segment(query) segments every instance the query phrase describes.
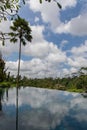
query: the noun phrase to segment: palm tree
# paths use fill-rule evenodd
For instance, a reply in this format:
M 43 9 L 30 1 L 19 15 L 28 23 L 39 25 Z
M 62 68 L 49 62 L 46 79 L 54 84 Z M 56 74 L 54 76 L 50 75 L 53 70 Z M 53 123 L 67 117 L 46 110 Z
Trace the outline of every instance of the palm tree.
M 31 28 L 29 27 L 28 22 L 24 19 L 23 19 L 18 16 L 14 21 L 13 24 L 13 26 L 10 26 L 10 29 L 13 31 L 8 34 L 11 36 L 10 41 L 11 42 L 15 43 L 16 42 L 19 40 L 19 58 L 18 65 L 17 80 L 16 95 L 16 130 L 18 130 L 18 91 L 19 81 L 20 67 L 21 52 L 21 45 L 22 43 L 25 47 L 26 43 L 26 41 L 27 41 L 31 42 L 32 38 L 31 32 Z
M 20 65 L 21 53 L 21 45 L 22 43 L 25 47 L 26 43 L 26 41 L 27 41 L 31 42 L 32 38 L 31 33 L 31 29 L 28 24 L 28 22 L 24 19 L 23 19 L 18 16 L 14 21 L 12 26 L 10 26 L 10 29 L 13 31 L 8 34 L 11 36 L 10 41 L 11 42 L 15 43 L 16 42 L 19 40 L 19 58 L 18 67 L 18 71 L 17 78 L 18 76 L 17 80 L 18 78 L 17 82 L 17 85 L 20 85 L 18 84 L 19 82 Z

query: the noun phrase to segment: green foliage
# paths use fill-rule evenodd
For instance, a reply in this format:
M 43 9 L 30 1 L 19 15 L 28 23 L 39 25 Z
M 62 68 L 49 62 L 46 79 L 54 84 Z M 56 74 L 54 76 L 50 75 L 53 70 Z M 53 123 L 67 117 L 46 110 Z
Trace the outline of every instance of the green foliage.
M 7 19 L 8 14 L 9 16 L 13 16 L 17 14 L 18 11 L 20 6 L 19 5 L 19 0 L 1 0 L 0 3 L 0 20 L 3 20 L 1 19 L 7 20 Z
M 22 77 L 19 75 L 19 86 L 30 86 L 35 87 L 46 88 L 53 89 L 64 90 L 72 92 L 83 92 L 85 91 L 86 93 L 87 89 L 87 75 L 85 74 L 86 75 L 73 76 L 71 77 L 57 78 L 56 79 L 50 78 L 36 79 L 38 78 L 32 79 L 30 79 L 26 77 L 27 76 Z M 1 82 L 5 85 L 2 86 L 7 86 L 7 87 L 11 86 L 15 86 L 17 82 L 17 79 L 18 77 L 14 77 L 14 75 L 9 77 L 9 82 L 3 81 L 5 82 Z
M 11 36 L 10 41 L 14 43 L 18 41 L 18 39 L 20 39 L 24 46 L 25 44 L 26 46 L 26 40 L 30 42 L 31 42 L 32 38 L 31 33 L 31 28 L 29 26 L 28 22 L 24 19 L 23 19 L 18 16 L 13 22 L 13 26 L 12 26 L 9 28 L 13 31 L 9 33 L 9 36 Z
M 58 7 L 61 9 L 62 7 L 60 3 L 55 0 L 53 1 L 56 2 Z M 51 0 L 50 0 L 46 0 L 44 1 L 51 2 Z M 39 0 L 41 4 L 42 4 L 42 0 Z
M 11 84 L 9 83 L 11 82 L 9 82 L 3 81 L 5 82 L 0 82 L 0 88 L 9 88 Z
M 40 1 L 41 4 L 42 2 L 42 0 L 38 0 Z
M 78 75 L 80 76 L 65 77 L 60 79 L 60 78 L 55 79 L 51 78 L 37 79 L 29 79 L 26 77 L 25 77 L 21 80 L 20 85 L 25 86 L 31 86 L 45 88 L 49 88 L 53 89 L 64 90 L 72 92 L 82 92 L 87 91 L 87 75 Z

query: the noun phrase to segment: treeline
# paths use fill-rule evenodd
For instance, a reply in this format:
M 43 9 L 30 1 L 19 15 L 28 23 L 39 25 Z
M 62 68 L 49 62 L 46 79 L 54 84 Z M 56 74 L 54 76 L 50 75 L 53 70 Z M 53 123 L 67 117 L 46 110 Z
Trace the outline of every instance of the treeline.
M 64 78 L 54 78 L 56 79 L 49 77 L 51 78 L 36 79 L 38 78 L 32 79 L 30 79 L 25 76 L 23 77 L 19 76 L 19 86 L 30 86 L 35 87 L 48 88 L 61 90 L 65 90 L 79 92 L 87 91 L 87 67 L 83 67 L 76 73 L 71 74 L 71 76 L 68 75 L 63 77 Z M 13 74 L 11 77 L 10 72 L 8 73 L 6 73 L 7 69 L 5 69 L 5 64 L 4 59 L 3 61 L 1 54 L 0 56 L 0 86 L 4 87 L 5 86 L 16 86 L 17 80 L 17 76 L 16 78 Z
M 30 86 L 35 87 L 48 88 L 61 90 L 65 90 L 79 92 L 87 91 L 87 68 L 83 68 L 85 67 L 81 68 L 78 72 L 79 73 L 74 73 L 70 76 L 66 76 L 62 78 L 55 78 L 57 79 L 51 78 L 46 78 L 40 79 L 34 78 L 36 79 L 30 79 L 24 76 L 25 77 L 21 77 L 20 75 L 19 79 L 20 83 L 19 81 L 20 86 Z M 11 76 L 9 80 L 11 83 L 12 84 L 14 84 L 15 86 L 17 78 L 14 78 L 14 76 Z

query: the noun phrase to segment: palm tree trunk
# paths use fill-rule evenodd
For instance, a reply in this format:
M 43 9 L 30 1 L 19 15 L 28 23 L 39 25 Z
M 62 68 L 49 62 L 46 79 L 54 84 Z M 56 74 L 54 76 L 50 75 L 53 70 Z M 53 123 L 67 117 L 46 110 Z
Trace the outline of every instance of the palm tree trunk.
M 16 130 L 18 130 L 18 93 L 19 81 L 20 68 L 20 64 L 21 56 L 21 40 L 20 38 L 19 51 L 19 55 L 18 66 L 17 79 L 16 94 Z

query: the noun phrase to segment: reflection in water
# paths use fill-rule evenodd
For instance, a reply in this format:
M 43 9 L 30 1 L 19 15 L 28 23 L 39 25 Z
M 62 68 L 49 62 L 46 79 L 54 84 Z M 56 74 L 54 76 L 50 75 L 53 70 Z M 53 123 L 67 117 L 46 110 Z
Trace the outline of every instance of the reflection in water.
M 16 130 L 18 130 L 18 87 L 16 87 Z
M 81 95 L 85 98 L 87 98 L 87 93 L 82 93 Z
M 8 102 L 8 88 L 6 88 L 6 96 Z
M 0 111 L 2 111 L 2 104 L 1 100 L 3 93 L 2 89 L 0 89 Z
M 34 88 L 30 87 L 32 88 L 21 88 L 19 91 L 19 114 L 19 123 L 18 121 L 19 130 L 86 130 L 87 128 L 87 99 L 82 97 L 83 96 L 77 93 L 73 93 L 65 92 L 54 90 L 40 89 Z M 16 112 L 16 93 L 15 88 L 13 89 L 9 89 L 8 92 L 8 101 L 6 101 L 6 96 L 4 93 L 2 104 L 3 113 L 5 113 L 1 116 L 0 117 L 0 130 L 8 130 L 13 129 L 11 130 L 16 130 L 16 122 L 15 118 Z
M 0 111 L 2 111 L 2 102 L 4 91 L 4 89 L 0 88 Z

